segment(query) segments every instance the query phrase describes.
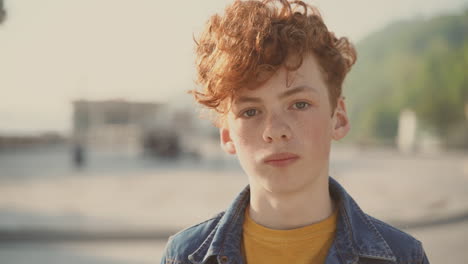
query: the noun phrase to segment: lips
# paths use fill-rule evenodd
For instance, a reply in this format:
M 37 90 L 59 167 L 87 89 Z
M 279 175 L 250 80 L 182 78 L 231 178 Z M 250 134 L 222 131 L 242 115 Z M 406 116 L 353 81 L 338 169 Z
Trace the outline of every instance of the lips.
M 299 159 L 299 156 L 295 154 L 287 152 L 282 152 L 284 153 L 276 153 L 268 156 L 263 160 L 265 164 L 271 165 L 277 167 L 282 167 L 287 166 Z

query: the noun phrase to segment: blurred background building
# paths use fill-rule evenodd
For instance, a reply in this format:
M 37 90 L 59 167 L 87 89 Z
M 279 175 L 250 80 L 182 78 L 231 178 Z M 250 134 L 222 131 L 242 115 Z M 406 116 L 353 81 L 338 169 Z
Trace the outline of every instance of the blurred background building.
M 85 144 L 90 147 L 103 148 L 120 151 L 138 151 L 143 145 L 144 138 L 152 130 L 170 130 L 172 128 L 167 120 L 162 120 L 163 113 L 162 112 L 163 105 L 154 103 L 146 103 L 128 102 L 123 100 L 93 101 L 80 100 L 73 102 L 73 128 L 72 137 L 75 144 Z M 158 109 L 161 113 L 158 116 Z
M 184 154 L 200 155 L 203 147 L 199 144 L 194 143 L 208 137 L 213 129 L 207 128 L 200 130 L 200 126 L 196 126 L 196 117 L 192 112 L 181 110 L 170 110 L 165 103 L 133 102 L 122 100 L 90 101 L 84 100 L 73 101 L 73 117 L 72 144 L 81 148 L 96 151 L 106 151 L 150 154 L 165 157 L 174 157 Z

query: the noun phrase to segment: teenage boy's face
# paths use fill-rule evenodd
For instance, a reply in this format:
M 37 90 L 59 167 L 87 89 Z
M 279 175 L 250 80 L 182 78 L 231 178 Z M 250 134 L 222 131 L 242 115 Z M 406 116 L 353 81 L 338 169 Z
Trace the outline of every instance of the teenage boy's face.
M 227 116 L 225 126 L 220 129 L 221 144 L 224 150 L 231 154 L 237 154 L 241 165 L 248 176 L 252 188 L 261 188 L 267 191 L 281 193 L 292 192 L 312 186 L 316 180 L 328 177 L 328 172 L 330 148 L 332 139 L 338 140 L 345 136 L 350 128 L 346 113 L 344 101 L 340 98 L 336 109 L 332 111 L 327 87 L 314 55 L 306 55 L 299 70 L 288 73 L 283 67 L 270 79 L 255 90 L 243 90 L 232 101 L 232 106 Z

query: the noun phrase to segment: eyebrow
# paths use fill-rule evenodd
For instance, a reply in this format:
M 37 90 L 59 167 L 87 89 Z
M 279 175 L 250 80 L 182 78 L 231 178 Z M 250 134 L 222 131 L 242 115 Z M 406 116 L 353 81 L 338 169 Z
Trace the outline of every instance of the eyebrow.
M 295 94 L 306 91 L 311 91 L 315 93 L 318 93 L 318 91 L 312 87 L 306 85 L 302 85 L 286 91 L 282 93 L 277 98 L 282 99 L 292 95 Z M 239 96 L 235 101 L 236 104 L 252 102 L 253 103 L 257 103 L 262 101 L 260 98 L 256 97 Z

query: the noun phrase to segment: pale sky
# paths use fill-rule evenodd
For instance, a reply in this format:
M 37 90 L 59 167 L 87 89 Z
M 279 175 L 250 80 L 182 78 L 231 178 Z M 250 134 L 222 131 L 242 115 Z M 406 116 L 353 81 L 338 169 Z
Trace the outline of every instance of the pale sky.
M 3 0 L 9 16 L 0 29 L 0 133 L 27 133 L 37 131 L 55 131 L 67 133 L 71 127 L 71 101 L 80 98 L 93 100 L 121 98 L 138 101 L 167 101 L 181 108 L 190 103 L 190 97 L 184 92 L 194 87 L 195 73 L 192 34 L 197 34 L 210 15 L 223 10 L 229 0 L 178 1 L 133 0 Z M 468 6 L 468 0 L 355 0 L 351 1 L 335 0 L 316 0 L 307 2 L 318 6 L 328 27 L 339 36 L 347 36 L 355 42 L 393 21 L 416 16 L 428 17 L 442 13 L 455 12 Z

